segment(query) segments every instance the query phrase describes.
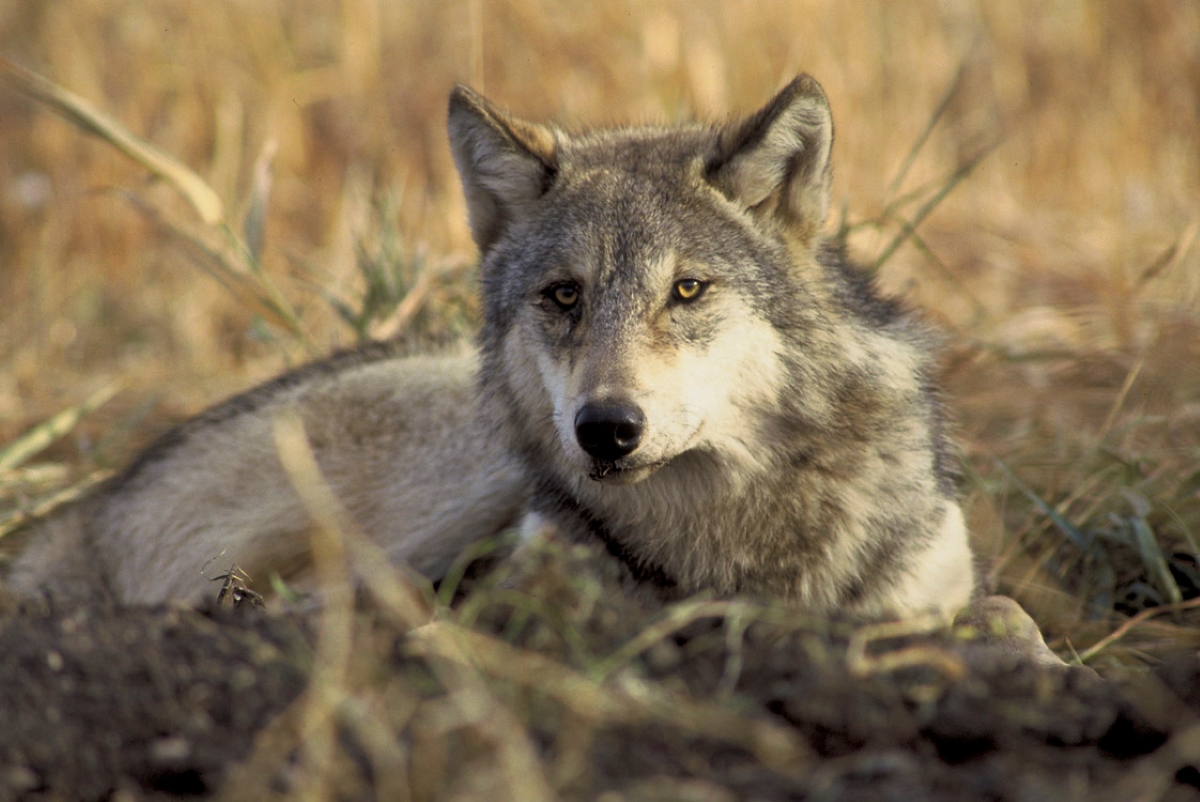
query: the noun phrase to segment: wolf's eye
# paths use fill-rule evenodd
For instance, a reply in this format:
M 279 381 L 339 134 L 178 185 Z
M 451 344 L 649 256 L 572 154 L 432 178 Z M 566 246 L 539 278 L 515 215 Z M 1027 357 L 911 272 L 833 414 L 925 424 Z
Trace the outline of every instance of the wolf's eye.
M 702 295 L 708 284 L 700 280 L 692 278 L 686 278 L 675 282 L 672 292 L 673 298 L 678 301 L 694 301 Z
M 575 307 L 578 302 L 580 294 L 579 287 L 572 283 L 564 283 L 551 286 L 545 290 L 544 294 L 558 306 L 562 311 L 567 311 Z

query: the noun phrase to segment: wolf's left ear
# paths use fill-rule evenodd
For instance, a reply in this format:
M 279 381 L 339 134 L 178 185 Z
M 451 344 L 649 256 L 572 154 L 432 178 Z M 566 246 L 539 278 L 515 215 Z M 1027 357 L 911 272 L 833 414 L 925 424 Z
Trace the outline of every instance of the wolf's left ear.
M 744 120 L 727 127 L 720 135 L 715 153 L 710 157 L 706 169 L 707 177 L 726 197 L 760 214 L 772 215 L 805 241 L 811 240 L 822 228 L 829 205 L 830 181 L 830 157 L 833 135 L 832 119 L 826 97 L 817 80 L 802 74 L 782 90 L 762 109 Z
M 473 90 L 459 84 L 451 94 L 449 104 L 449 138 L 454 159 L 462 180 L 472 234 L 482 254 L 486 254 L 522 210 L 522 206 L 536 200 L 549 189 L 556 173 L 556 144 L 554 131 L 548 127 L 518 119 L 506 114 Z

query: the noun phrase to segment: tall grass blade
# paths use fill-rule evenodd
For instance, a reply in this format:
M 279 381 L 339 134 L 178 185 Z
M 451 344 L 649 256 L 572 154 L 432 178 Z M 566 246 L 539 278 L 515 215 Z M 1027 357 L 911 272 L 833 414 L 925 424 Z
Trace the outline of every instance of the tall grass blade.
M 81 403 L 60 412 L 36 426 L 24 435 L 0 450 L 0 472 L 14 469 L 74 429 L 82 419 L 112 398 L 120 388 L 120 383 L 112 383 L 95 392 Z
M 131 133 L 120 124 L 85 100 L 39 75 L 0 56 L 0 75 L 8 77 L 23 91 L 81 129 L 102 139 L 151 172 L 169 183 L 188 201 L 206 224 L 215 225 L 224 218 L 224 206 L 216 192 L 190 168 Z
M 965 61 L 960 63 L 955 75 L 932 114 L 928 119 L 924 128 L 908 152 L 900 169 L 886 190 L 885 197 L 891 197 L 902 184 L 920 152 L 959 88 L 965 75 L 967 65 Z
M 1029 500 L 1042 511 L 1059 530 L 1075 545 L 1083 552 L 1087 552 L 1092 546 L 1092 537 L 1071 524 L 1048 503 L 1022 481 L 1001 460 L 995 460 L 996 464 L 1000 469 Z
M 270 139 L 264 146 L 254 166 L 252 187 L 243 225 L 243 236 L 249 253 L 252 258 L 251 265 L 256 271 L 261 262 L 265 239 L 265 227 L 270 194 L 272 185 L 272 163 L 278 148 L 278 140 Z
M 870 267 L 871 272 L 877 272 L 904 242 L 914 235 L 917 228 L 923 221 L 959 183 L 967 177 L 979 163 L 1002 143 L 1003 139 L 998 137 L 961 165 L 949 177 L 944 185 L 918 209 L 911 221 L 901 220 L 901 230 L 885 248 Z
M 1122 492 L 1133 508 L 1134 513 L 1128 520 L 1133 532 L 1133 538 L 1141 559 L 1148 575 L 1158 590 L 1164 593 L 1168 602 L 1176 605 L 1183 601 L 1182 593 L 1171 571 L 1158 539 L 1146 518 L 1151 509 L 1150 502 L 1146 498 L 1125 488 Z
M 250 261 L 251 257 L 234 233 L 225 226 L 220 227 L 227 238 L 227 247 L 223 249 L 212 244 L 202 235 L 171 220 L 136 196 L 127 194 L 125 198 L 133 207 L 162 230 L 176 238 L 192 261 L 223 287 L 242 304 L 301 343 L 308 353 L 318 353 L 316 345 L 308 335 L 300 314 L 265 273 L 250 270 L 242 266 L 242 260 Z

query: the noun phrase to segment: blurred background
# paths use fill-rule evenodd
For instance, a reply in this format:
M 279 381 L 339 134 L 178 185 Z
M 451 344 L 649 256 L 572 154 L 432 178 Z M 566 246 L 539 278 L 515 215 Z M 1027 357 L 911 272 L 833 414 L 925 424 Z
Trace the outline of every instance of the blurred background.
M 1024 601 L 1065 648 L 1092 643 L 1123 616 L 1154 606 L 1186 607 L 1200 587 L 1200 4 L 1161 0 L 892 3 L 747 0 L 566 2 L 316 0 L 192 3 L 181 0 L 45 0 L 0 3 L 0 54 L 81 97 L 129 131 L 191 168 L 223 201 L 220 220 L 202 220 L 172 186 L 0 78 L 0 446 L 106 387 L 118 392 L 37 458 L 0 474 L 0 514 L 23 514 L 53 490 L 114 466 L 165 426 L 291 365 L 361 338 L 419 329 L 469 330 L 475 313 L 472 245 L 444 131 L 446 96 L 455 82 L 467 82 L 520 115 L 576 126 L 726 117 L 755 109 L 799 71 L 818 77 L 831 100 L 836 127 L 833 230 L 887 287 L 922 307 L 946 333 L 945 377 L 965 456 L 964 492 L 990 584 Z M 1148 620 L 1125 645 L 1134 656 L 1194 637 L 1185 612 Z

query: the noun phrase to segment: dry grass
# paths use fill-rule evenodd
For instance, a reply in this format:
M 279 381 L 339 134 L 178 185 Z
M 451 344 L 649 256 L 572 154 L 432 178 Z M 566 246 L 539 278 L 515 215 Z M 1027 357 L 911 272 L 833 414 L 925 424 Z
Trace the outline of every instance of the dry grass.
M 996 587 L 1019 597 L 1055 637 L 1094 664 L 1128 663 L 1199 643 L 1195 598 L 1200 588 L 1200 106 L 1200 6 L 1171 2 L 933 4 L 776 2 L 408 3 L 303 0 L 288 4 L 71 0 L 0 7 L 0 54 L 55 81 L 215 191 L 216 208 L 182 194 L 180 174 L 95 137 L 88 137 L 3 79 L 0 92 L 0 444 L 0 533 L 115 465 L 162 427 L 315 352 L 408 327 L 467 329 L 475 312 L 469 267 L 474 257 L 444 136 L 445 97 L 453 81 L 469 81 L 521 113 L 582 124 L 725 114 L 754 107 L 797 70 L 813 72 L 828 90 L 838 125 L 835 189 L 850 245 L 887 285 L 924 306 L 949 334 L 946 375 L 965 450 L 970 518 Z M 808 748 L 786 729 L 642 680 L 631 664 L 654 657 L 674 631 L 702 617 L 721 620 L 729 648 L 720 688 L 737 683 L 742 632 L 772 612 L 733 603 L 699 602 L 646 622 L 618 606 L 585 575 L 544 571 L 528 596 L 485 586 L 452 611 L 373 559 L 314 485 L 314 514 L 324 522 L 323 568 L 335 582 L 348 553 L 364 571 L 378 616 L 359 620 L 343 599 L 324 609 L 310 690 L 266 730 L 226 787 L 227 797 L 265 798 L 280 761 L 295 755 L 291 799 L 355 788 L 336 735 L 351 738 L 372 768 L 379 798 L 428 798 L 451 786 L 535 800 L 585 787 L 590 738 L 607 727 L 674 728 L 736 746 L 781 771 L 808 771 Z M 951 654 L 922 648 L 861 659 L 862 670 L 881 671 L 899 657 L 958 671 Z M 404 648 L 428 667 L 429 677 L 389 677 L 395 632 L 415 628 Z M 290 438 L 295 481 L 313 483 L 304 451 Z M 618 632 L 591 630 L 615 614 Z M 1175 764 L 1146 771 L 1169 780 Z M 495 632 L 497 607 L 511 620 Z
M 1200 5 L 1172 2 L 1010 3 L 614 2 L 591 5 L 471 0 L 438 4 L 307 0 L 286 4 L 71 0 L 0 7 L 0 53 L 65 87 L 195 173 L 221 200 L 217 215 L 204 218 L 169 177 L 72 127 L 5 81 L 0 91 L 0 443 L 8 443 L 119 382 L 122 392 L 34 457 L 20 447 L 0 454 L 0 517 L 14 521 L 80 478 L 112 466 L 164 425 L 332 345 L 408 327 L 466 329 L 475 311 L 469 271 L 473 253 L 444 134 L 445 98 L 454 81 L 468 81 L 522 114 L 584 124 L 721 114 L 753 108 L 796 71 L 810 71 L 825 84 L 838 124 L 835 191 L 853 251 L 879 267 L 880 281 L 924 306 L 949 334 L 946 376 L 965 446 L 972 525 L 999 589 L 1017 595 L 1064 645 L 1083 651 L 1148 605 L 1175 604 L 1172 615 L 1141 618 L 1091 659 L 1123 661 L 1197 643 L 1194 612 L 1181 603 L 1200 592 L 1200 54 Z M 964 167 L 999 142 L 968 176 Z

